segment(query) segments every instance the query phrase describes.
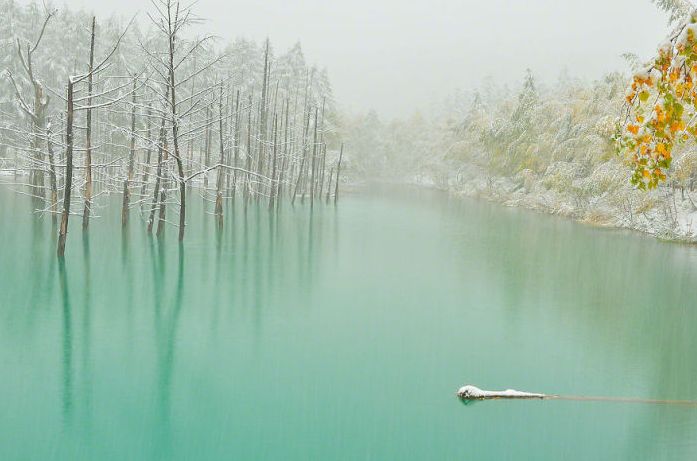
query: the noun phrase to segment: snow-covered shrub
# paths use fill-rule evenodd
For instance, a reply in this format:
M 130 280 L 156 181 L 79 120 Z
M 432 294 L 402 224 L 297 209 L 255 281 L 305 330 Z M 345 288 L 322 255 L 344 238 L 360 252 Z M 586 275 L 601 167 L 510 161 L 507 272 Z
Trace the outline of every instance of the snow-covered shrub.
M 577 177 L 580 165 L 569 162 L 559 162 L 554 162 L 548 166 L 542 177 L 542 184 L 548 189 L 555 190 L 561 192 L 571 192 L 573 181 Z

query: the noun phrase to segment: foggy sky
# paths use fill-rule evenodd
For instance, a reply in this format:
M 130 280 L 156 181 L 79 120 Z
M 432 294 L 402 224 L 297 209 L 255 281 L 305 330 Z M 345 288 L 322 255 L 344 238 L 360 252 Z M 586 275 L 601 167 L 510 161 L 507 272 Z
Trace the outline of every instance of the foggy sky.
M 518 84 L 529 66 L 542 81 L 554 82 L 565 67 L 571 75 L 589 79 L 599 78 L 608 71 L 625 69 L 625 64 L 620 55 L 625 52 L 634 52 L 647 59 L 667 34 L 666 17 L 647 0 L 305 0 L 200 0 L 194 9 L 199 15 L 208 19 L 207 30 L 225 39 L 243 36 L 261 41 L 268 35 L 279 53 L 284 51 L 298 41 L 302 42 L 307 60 L 328 68 L 339 107 L 362 111 L 373 108 L 385 117 L 397 117 L 428 108 L 434 99 L 441 99 L 454 90 L 477 87 L 487 75 L 501 83 Z M 149 10 L 149 0 L 64 0 L 69 7 L 91 9 L 98 15 L 119 14 L 126 16 Z

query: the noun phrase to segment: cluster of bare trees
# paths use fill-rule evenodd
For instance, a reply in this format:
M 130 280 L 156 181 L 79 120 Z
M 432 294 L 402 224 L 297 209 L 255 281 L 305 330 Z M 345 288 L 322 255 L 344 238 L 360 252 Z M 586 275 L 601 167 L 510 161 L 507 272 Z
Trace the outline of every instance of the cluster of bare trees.
M 277 58 L 268 39 L 260 49 L 254 43 L 239 39 L 219 52 L 210 36 L 192 38 L 188 27 L 199 21 L 190 9 L 173 0 L 153 0 L 149 19 L 152 26 L 145 33 L 132 23 L 125 25 L 110 24 L 104 34 L 95 18 L 60 17 L 56 11 L 43 11 L 40 29 L 27 37 L 13 39 L 12 46 L 0 49 L 11 63 L 0 86 L 0 138 L 0 169 L 34 198 L 36 211 L 60 221 L 58 236 L 58 256 L 64 255 L 71 215 L 81 216 L 83 232 L 88 232 L 90 220 L 105 210 L 108 195 L 121 194 L 121 222 L 125 228 L 134 213 L 139 215 L 147 230 L 161 236 L 168 221 L 178 226 L 180 242 L 185 237 L 187 203 L 194 191 L 211 204 L 217 224 L 223 226 L 225 203 L 262 204 L 276 211 L 282 202 L 337 200 L 343 150 L 333 128 L 333 101 L 326 73 L 305 64 L 299 45 Z M 84 44 L 73 50 L 60 48 L 61 44 L 44 37 L 67 22 L 83 31 Z M 66 55 L 72 54 L 73 67 L 65 70 Z M 50 65 L 51 59 L 63 62 L 60 72 Z M 34 65 L 40 59 L 40 72 Z

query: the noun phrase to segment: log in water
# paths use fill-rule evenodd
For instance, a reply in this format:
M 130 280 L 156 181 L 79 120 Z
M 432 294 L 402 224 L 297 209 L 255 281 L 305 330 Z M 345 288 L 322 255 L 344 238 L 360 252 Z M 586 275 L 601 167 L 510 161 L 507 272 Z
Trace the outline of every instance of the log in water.
M 509 389 L 502 391 L 490 391 L 484 390 L 472 385 L 466 385 L 457 390 L 457 396 L 462 400 L 466 402 L 481 400 L 508 399 L 534 399 L 557 400 L 590 401 L 652 404 L 673 405 L 697 406 L 697 401 L 687 400 L 655 399 L 648 399 L 625 397 L 591 396 L 579 396 L 536 393 L 526 392 Z
M 545 394 L 524 392 L 511 389 L 508 389 L 504 391 L 486 391 L 472 385 L 467 385 L 460 388 L 457 393 L 458 397 L 464 400 L 478 400 L 501 399 L 542 399 L 547 397 Z

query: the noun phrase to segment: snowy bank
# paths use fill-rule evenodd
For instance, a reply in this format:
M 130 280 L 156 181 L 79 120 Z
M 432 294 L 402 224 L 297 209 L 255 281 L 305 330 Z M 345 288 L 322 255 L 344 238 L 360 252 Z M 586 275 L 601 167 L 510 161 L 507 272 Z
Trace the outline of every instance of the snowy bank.
M 474 165 L 470 165 L 447 177 L 435 179 L 427 176 L 416 176 L 411 182 L 423 187 L 435 187 L 459 196 L 484 199 L 512 207 L 519 207 L 546 213 L 568 217 L 584 223 L 602 227 L 628 229 L 645 233 L 665 240 L 697 243 L 697 192 L 668 186 L 647 192 L 637 190 L 629 184 L 626 170 L 621 163 L 611 161 L 599 165 L 592 171 L 579 171 L 578 165 L 567 162 L 555 162 L 542 174 L 536 174 L 530 170 L 524 170 L 514 176 L 496 176 Z

